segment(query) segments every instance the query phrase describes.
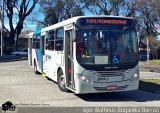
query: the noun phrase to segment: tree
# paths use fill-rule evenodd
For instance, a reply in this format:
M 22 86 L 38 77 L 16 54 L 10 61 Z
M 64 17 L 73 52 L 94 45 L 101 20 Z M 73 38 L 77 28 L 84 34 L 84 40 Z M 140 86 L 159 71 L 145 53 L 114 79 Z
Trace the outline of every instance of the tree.
M 45 26 L 52 25 L 61 21 L 75 16 L 79 16 L 84 15 L 84 14 L 80 5 L 78 1 L 76 0 L 47 0 L 49 1 L 45 0 L 41 0 L 40 2 L 41 10 L 43 13 L 45 17 L 43 22 L 40 22 L 40 24 L 43 24 Z
M 113 10 L 112 2 L 114 1 L 111 0 L 80 0 L 82 3 L 83 1 L 84 7 L 85 8 L 89 11 L 95 15 L 101 15 L 102 14 L 107 15 L 111 15 L 111 13 Z
M 148 36 L 149 42 L 150 52 L 153 57 L 153 59 L 157 58 L 156 59 L 158 58 L 158 54 L 159 44 L 160 44 L 158 40 L 157 39 L 157 38 L 150 36 L 149 38 Z
M 85 8 L 89 11 L 96 15 L 113 15 L 120 16 L 124 15 L 122 16 L 127 16 L 132 17 L 130 16 L 134 15 L 138 5 L 137 4 L 137 0 L 81 0 L 79 1 L 83 2 Z
M 137 10 L 138 14 L 137 15 L 138 19 L 137 17 L 137 23 L 140 28 L 145 30 L 145 32 L 146 36 L 151 37 L 149 36 L 153 37 L 152 36 L 156 37 L 159 33 L 157 32 L 156 25 L 158 25 L 160 21 L 160 19 L 159 21 L 160 16 L 158 16 L 158 13 L 156 8 L 154 7 L 158 7 L 157 5 L 159 4 L 155 4 L 157 0 L 140 0 L 136 3 L 139 4 L 139 8 Z
M 140 29 L 139 32 L 144 39 L 142 40 L 146 40 L 147 37 L 149 40 L 149 42 L 150 52 L 153 57 L 154 58 L 158 58 L 158 54 L 159 42 L 157 38 L 157 34 L 158 36 L 159 34 L 156 28 L 157 25 L 160 24 L 160 16 L 158 12 L 159 6 L 158 2 L 160 1 L 158 0 L 140 0 L 137 2 L 139 5 L 139 6 L 137 10 L 138 14 L 137 12 L 137 25 Z
M 10 37 L 9 42 L 12 47 L 15 47 L 16 51 L 18 48 L 18 38 L 23 28 L 23 25 L 26 18 L 31 13 L 35 7 L 36 3 L 37 5 L 38 0 L 4 0 L 4 8 L 5 6 L 4 11 L 6 13 L 4 13 L 6 17 L 4 18 L 9 21 L 5 21 L 9 23 L 9 28 L 8 30 L 7 26 L 3 25 L 5 30 L 9 33 Z M 16 21 L 17 21 L 15 24 L 15 18 L 17 18 Z M 15 13 L 16 11 L 17 15 Z

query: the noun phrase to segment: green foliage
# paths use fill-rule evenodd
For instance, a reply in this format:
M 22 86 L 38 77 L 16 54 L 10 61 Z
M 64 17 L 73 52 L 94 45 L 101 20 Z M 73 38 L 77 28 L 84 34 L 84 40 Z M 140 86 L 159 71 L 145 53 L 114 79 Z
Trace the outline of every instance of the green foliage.
M 160 60 L 150 60 L 149 61 L 141 62 L 144 63 L 147 65 L 160 65 Z
M 80 8 L 80 4 L 76 1 L 78 0 L 53 0 L 45 1 L 47 0 L 42 0 L 40 1 L 41 11 L 45 12 L 44 13 L 45 17 L 44 23 L 47 25 L 51 25 L 57 23 L 61 21 L 75 16 L 79 16 L 84 15 L 84 11 L 83 13 L 81 6 Z

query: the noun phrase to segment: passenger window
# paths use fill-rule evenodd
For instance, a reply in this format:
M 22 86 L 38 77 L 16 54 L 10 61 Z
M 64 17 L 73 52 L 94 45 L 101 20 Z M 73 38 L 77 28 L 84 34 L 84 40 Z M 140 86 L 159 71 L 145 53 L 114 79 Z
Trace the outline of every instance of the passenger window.
M 64 33 L 64 29 L 62 28 L 60 28 L 56 30 L 56 34 L 55 45 L 55 50 L 59 51 L 63 51 L 63 47 Z
M 33 48 L 40 48 L 40 36 L 36 35 L 35 34 L 33 41 Z
M 54 50 L 54 31 L 49 31 L 48 40 L 48 50 Z

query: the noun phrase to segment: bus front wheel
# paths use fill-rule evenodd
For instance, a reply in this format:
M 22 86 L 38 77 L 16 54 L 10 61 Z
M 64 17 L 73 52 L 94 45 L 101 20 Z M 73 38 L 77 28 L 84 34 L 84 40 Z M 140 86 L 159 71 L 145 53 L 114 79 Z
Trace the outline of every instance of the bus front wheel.
M 57 81 L 58 86 L 61 91 L 68 92 L 68 89 L 66 87 L 65 77 L 62 70 L 59 70 L 58 74 Z

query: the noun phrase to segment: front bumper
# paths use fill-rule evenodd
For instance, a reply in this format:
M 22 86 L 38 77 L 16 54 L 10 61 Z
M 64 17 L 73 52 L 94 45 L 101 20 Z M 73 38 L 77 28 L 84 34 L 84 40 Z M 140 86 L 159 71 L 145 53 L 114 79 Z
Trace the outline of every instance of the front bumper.
M 139 86 L 139 80 L 138 78 L 134 80 L 130 80 L 118 82 L 106 83 L 108 82 L 104 83 L 98 83 L 94 82 L 91 84 L 85 82 L 79 79 L 76 81 L 78 81 L 77 83 L 76 94 L 92 93 L 108 92 L 113 92 L 124 91 L 128 91 L 137 90 Z M 116 86 L 117 88 L 113 90 L 110 90 L 106 88 L 109 86 Z

